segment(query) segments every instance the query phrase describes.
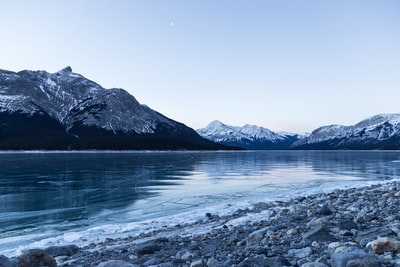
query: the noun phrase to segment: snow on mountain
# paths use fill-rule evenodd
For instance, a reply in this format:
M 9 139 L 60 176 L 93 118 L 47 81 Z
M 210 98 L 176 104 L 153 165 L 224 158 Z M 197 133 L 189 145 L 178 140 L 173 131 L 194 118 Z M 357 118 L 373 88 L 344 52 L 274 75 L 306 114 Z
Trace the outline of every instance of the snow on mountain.
M 287 133 L 280 134 L 259 126 L 246 124 L 242 127 L 227 125 L 219 121 L 214 121 L 204 128 L 196 130 L 203 137 L 214 142 L 227 145 L 240 147 L 248 149 L 285 149 L 289 148 L 290 144 L 297 140 L 299 135 Z
M 298 149 L 400 149 L 400 114 L 380 114 L 368 118 L 352 126 L 332 125 L 320 127 L 312 132 L 309 137 L 304 138 L 294 143 L 292 147 Z
M 5 71 L 0 71 L 0 111 L 6 111 L 13 112 L 17 111 L 28 114 L 32 114 L 36 112 L 44 112 L 55 118 L 69 130 L 73 127 L 74 123 L 79 120 L 86 126 L 95 126 L 106 130 L 119 131 L 127 133 L 131 132 L 142 133 L 154 133 L 157 123 L 161 122 L 171 126 L 174 124 L 170 120 L 145 106 L 139 104 L 135 98 L 122 89 L 110 89 L 106 90 L 96 83 L 87 79 L 79 74 L 73 73 L 71 68 L 67 67 L 60 71 L 55 73 L 48 73 L 44 71 L 23 71 L 16 73 Z
M 153 135 L 145 140 L 137 138 L 135 146 L 129 144 L 129 148 L 159 148 L 158 144 L 165 148 L 183 148 L 194 147 L 201 148 L 216 147 L 212 143 L 202 138 L 193 130 L 180 123 L 168 118 L 146 106 L 141 104 L 131 95 L 123 89 L 106 89 L 77 73 L 72 72 L 71 67 L 67 67 L 57 72 L 53 73 L 26 70 L 18 72 L 0 70 L 0 139 L 9 140 L 5 142 L 10 148 L 16 147 L 24 149 L 22 143 L 29 144 L 29 136 L 21 134 L 28 129 L 47 134 L 45 127 L 40 128 L 39 122 L 46 125 L 52 129 L 52 137 L 57 144 L 67 145 L 73 143 L 68 137 L 80 138 L 80 146 L 85 147 L 88 142 L 92 142 L 92 147 L 96 148 L 94 140 L 99 144 L 104 141 L 100 136 L 106 137 L 115 144 L 116 140 L 111 140 L 113 134 L 121 136 L 116 147 L 121 148 L 127 147 L 124 142 L 133 141 L 125 136 Z M 43 140 L 39 140 L 39 144 L 45 144 Z M 64 133 L 60 133 L 60 129 L 64 129 Z M 85 144 L 82 140 L 86 136 Z M 17 138 L 23 138 L 23 142 Z

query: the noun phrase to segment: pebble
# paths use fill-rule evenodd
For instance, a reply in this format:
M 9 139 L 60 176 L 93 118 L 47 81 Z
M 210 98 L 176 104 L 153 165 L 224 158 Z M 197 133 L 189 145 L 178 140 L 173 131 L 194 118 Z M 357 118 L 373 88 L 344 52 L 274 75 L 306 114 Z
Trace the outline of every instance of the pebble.
M 296 198 L 288 201 L 260 202 L 251 207 L 238 210 L 229 215 L 220 216 L 206 213 L 206 218 L 195 223 L 171 226 L 133 237 L 113 239 L 79 248 L 75 246 L 51 247 L 44 250 L 38 250 L 33 254 L 24 254 L 17 258 L 8 258 L 0 255 L 0 266 L 14 267 L 24 259 L 24 266 L 35 266 L 35 261 L 43 257 L 51 263 L 41 266 L 54 266 L 56 258 L 58 267 L 67 267 L 78 266 L 82 267 L 145 266 L 168 267 L 198 267 L 202 266 L 213 267 L 279 266 L 324 267 L 387 267 L 400 266 L 400 217 L 398 210 L 400 203 L 400 183 L 396 182 L 360 188 L 352 188 Z M 195 229 L 205 229 L 202 234 L 189 234 Z M 264 218 L 251 219 L 251 215 L 263 214 Z

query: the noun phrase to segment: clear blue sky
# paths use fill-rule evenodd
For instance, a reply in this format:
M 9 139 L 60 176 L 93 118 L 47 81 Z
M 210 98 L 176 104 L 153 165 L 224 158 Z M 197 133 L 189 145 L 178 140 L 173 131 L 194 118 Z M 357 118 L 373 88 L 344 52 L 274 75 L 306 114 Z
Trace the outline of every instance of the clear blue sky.
M 159 0 L 58 0 L 14 0 L 0 2 L 0 68 L 16 71 L 27 69 L 55 72 L 69 65 L 77 72 L 107 88 L 117 87 L 126 89 L 142 103 L 193 128 L 202 128 L 215 118 L 231 125 L 255 124 L 275 130 L 301 132 L 310 131 L 320 126 L 334 123 L 349 125 L 377 113 L 400 113 L 400 1 L 394 0 L 240 0 L 183 0 L 179 1 Z

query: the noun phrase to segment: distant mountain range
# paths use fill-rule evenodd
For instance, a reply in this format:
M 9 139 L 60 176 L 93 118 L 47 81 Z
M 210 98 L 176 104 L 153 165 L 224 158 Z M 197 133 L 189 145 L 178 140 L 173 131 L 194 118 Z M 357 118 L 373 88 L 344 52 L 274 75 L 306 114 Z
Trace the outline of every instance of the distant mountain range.
M 217 121 L 212 122 L 205 128 L 196 131 L 205 138 L 221 144 L 236 146 L 247 149 L 306 149 L 324 150 L 347 149 L 362 150 L 377 149 L 386 150 L 393 149 L 395 150 L 400 149 L 400 114 L 380 114 L 366 119 L 352 126 L 333 125 L 320 127 L 307 136 L 298 134 L 288 133 L 277 133 L 261 127 L 252 125 L 247 125 L 240 127 L 226 125 L 221 122 Z
M 201 136 L 214 142 L 230 146 L 234 146 L 253 150 L 276 149 L 290 149 L 292 144 L 297 141 L 302 137 L 298 134 L 287 133 L 283 132 L 277 133 L 262 127 L 248 124 L 242 127 L 226 125 L 219 121 L 212 121 L 207 127 L 196 130 Z
M 98 84 L 73 71 L 69 66 L 55 73 L 49 73 L 45 71 L 32 71 L 26 70 L 18 72 L 0 70 L 0 150 L 9 150 L 22 149 L 26 150 L 39 149 L 49 150 L 112 149 L 120 150 L 133 149 L 196 149 L 200 150 L 241 148 L 246 149 L 358 149 L 400 149 L 400 114 L 386 114 L 376 115 L 351 126 L 333 125 L 320 127 L 307 136 L 292 133 L 276 132 L 254 125 L 246 125 L 242 127 L 230 126 L 218 121 L 214 121 L 204 128 L 196 131 L 153 110 L 145 105 L 140 104 L 135 98 L 123 89 L 105 89 Z
M 98 84 L 72 71 L 69 66 L 56 73 L 49 73 L 45 71 L 26 71 L 15 72 L 0 70 L 0 150 L 28 149 L 35 149 L 61 150 L 68 149 L 193 149 L 227 149 L 222 145 L 214 143 L 201 137 L 192 129 L 183 124 L 168 118 L 146 106 L 141 104 L 131 95 L 123 89 L 105 89 Z
M 400 114 L 379 114 L 366 119 L 352 126 L 333 125 L 321 127 L 315 130 L 307 137 L 293 143 L 292 148 L 297 149 L 353 149 L 357 150 L 372 149 L 400 149 Z

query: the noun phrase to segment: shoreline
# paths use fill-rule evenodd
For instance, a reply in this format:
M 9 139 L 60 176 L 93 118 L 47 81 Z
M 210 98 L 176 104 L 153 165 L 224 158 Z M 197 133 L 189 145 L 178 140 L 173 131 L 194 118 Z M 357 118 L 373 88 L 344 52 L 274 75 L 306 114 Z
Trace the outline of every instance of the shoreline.
M 191 223 L 168 226 L 137 235 L 112 239 L 107 237 L 104 242 L 90 244 L 80 248 L 75 245 L 68 245 L 60 247 L 50 247 L 40 252 L 49 254 L 57 260 L 57 266 L 97 266 L 101 267 L 114 266 L 185 266 L 192 267 L 207 266 L 211 267 L 226 266 L 287 266 L 318 267 L 331 266 L 335 267 L 358 266 L 400 266 L 400 215 L 399 211 L 400 197 L 400 182 L 389 182 L 356 188 L 338 189 L 329 192 L 296 197 L 287 201 L 259 202 L 248 208 L 237 210 L 230 214 L 221 216 L 210 213 L 204 214 L 204 219 Z M 11 265 L 22 259 L 26 253 L 18 258 L 7 258 Z

